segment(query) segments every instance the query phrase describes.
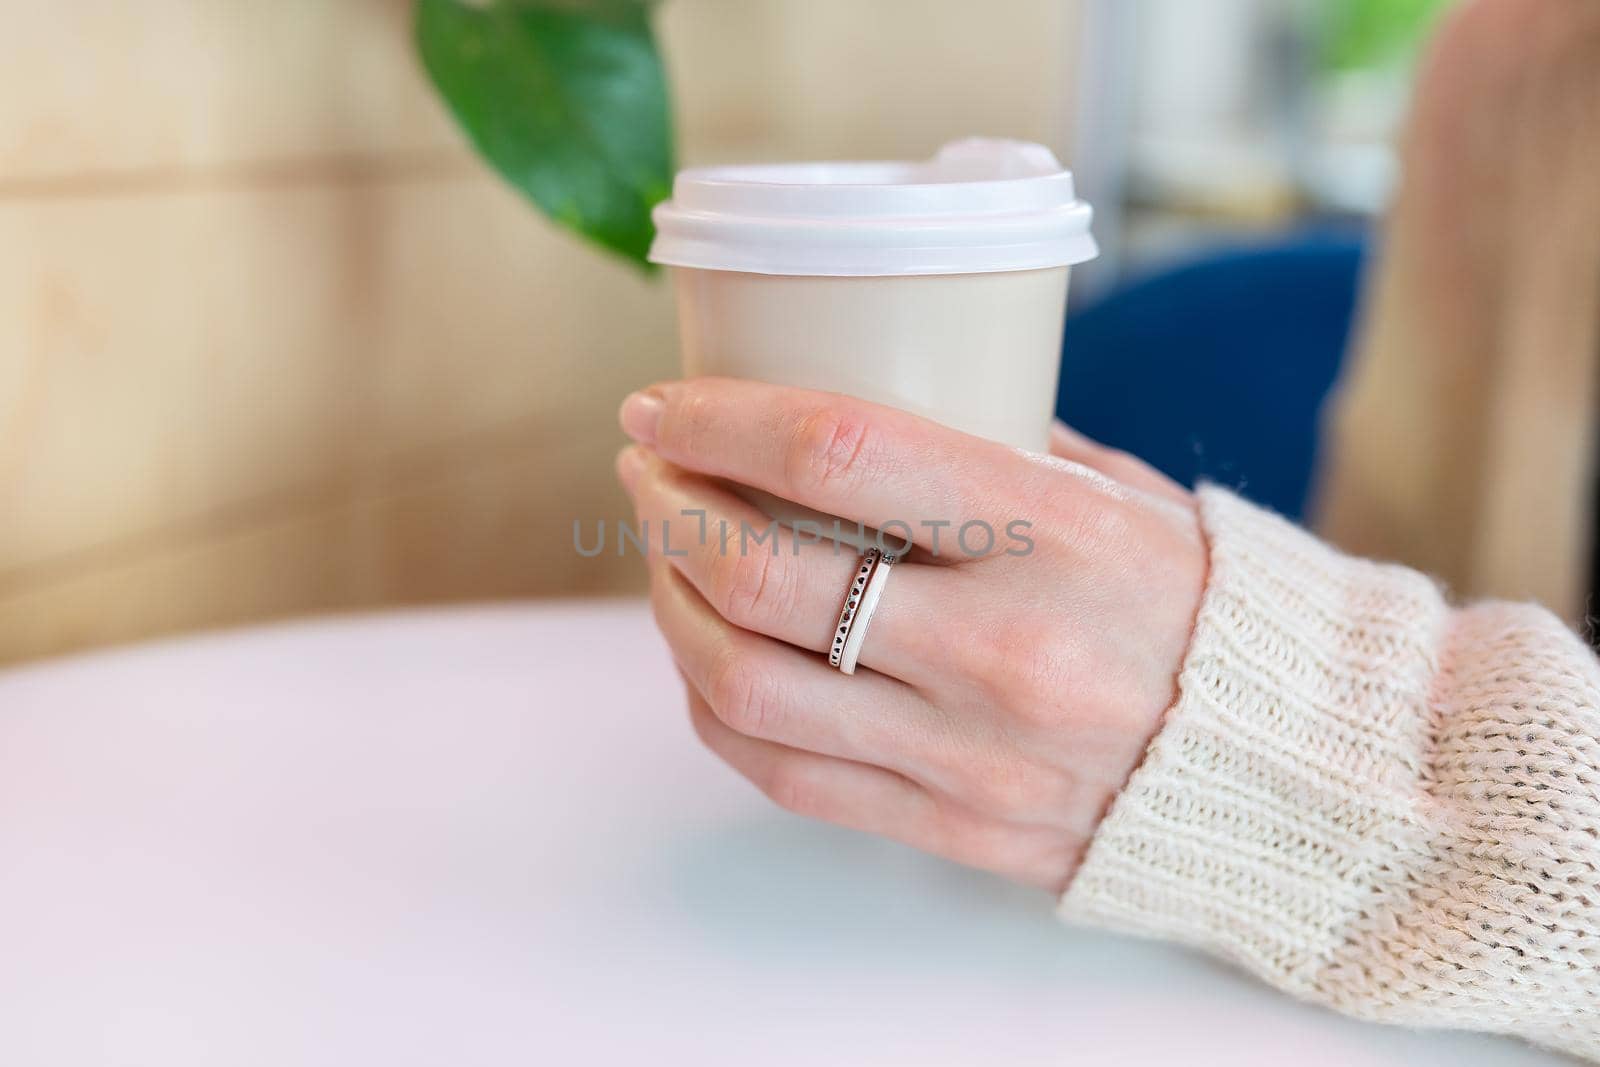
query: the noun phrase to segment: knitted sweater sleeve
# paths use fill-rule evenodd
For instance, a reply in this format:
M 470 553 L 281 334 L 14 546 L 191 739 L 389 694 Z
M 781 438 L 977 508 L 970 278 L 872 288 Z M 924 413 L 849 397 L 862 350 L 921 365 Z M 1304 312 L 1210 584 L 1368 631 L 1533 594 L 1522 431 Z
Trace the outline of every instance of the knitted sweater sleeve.
M 1587 647 L 1552 615 L 1535 606 L 1494 603 L 1453 611 L 1430 580 L 1410 570 L 1344 557 L 1288 523 L 1215 488 L 1201 490 L 1201 512 L 1212 554 L 1212 572 L 1174 706 L 1140 766 L 1109 811 L 1059 909 L 1066 919 L 1180 941 L 1222 955 L 1295 995 L 1365 1018 L 1415 1026 L 1494 1030 L 1600 1061 L 1600 667 Z

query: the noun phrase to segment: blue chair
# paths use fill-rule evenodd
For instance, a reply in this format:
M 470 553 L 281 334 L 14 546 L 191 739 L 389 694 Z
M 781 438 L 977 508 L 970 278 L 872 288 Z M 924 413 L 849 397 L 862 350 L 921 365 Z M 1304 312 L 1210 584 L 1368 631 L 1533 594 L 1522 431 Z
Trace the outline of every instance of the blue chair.
M 1137 455 L 1187 486 L 1202 478 L 1227 485 L 1293 519 L 1303 517 L 1316 457 L 1321 407 L 1338 375 L 1351 330 L 1363 260 L 1362 241 L 1344 236 L 1308 236 L 1272 246 L 1226 251 L 1132 284 L 1068 319 L 1058 414 L 1082 433 Z

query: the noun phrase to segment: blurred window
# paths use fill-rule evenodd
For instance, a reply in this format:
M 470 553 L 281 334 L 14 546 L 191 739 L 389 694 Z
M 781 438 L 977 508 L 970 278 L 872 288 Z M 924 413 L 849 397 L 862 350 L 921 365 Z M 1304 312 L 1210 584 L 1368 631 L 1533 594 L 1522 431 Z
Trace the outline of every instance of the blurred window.
M 1396 179 L 1394 142 L 1406 110 L 1416 59 L 1446 0 L 1124 0 L 1089 0 L 1085 46 L 1106 52 L 1087 63 L 1097 84 L 1084 86 L 1083 106 L 1103 113 L 1080 116 L 1077 156 L 1091 166 L 1085 190 L 1103 212 L 1112 274 L 1141 273 L 1205 247 L 1317 224 L 1361 223 L 1385 209 Z

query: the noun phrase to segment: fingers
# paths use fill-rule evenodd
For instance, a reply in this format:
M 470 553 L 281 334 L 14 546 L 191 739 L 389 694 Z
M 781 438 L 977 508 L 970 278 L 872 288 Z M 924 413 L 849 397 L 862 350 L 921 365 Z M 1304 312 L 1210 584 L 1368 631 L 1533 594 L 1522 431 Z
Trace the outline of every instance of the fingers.
M 618 475 L 634 500 L 637 516 L 653 551 L 678 570 L 725 620 L 743 628 L 819 653 L 829 650 L 843 598 L 860 559 L 855 551 L 778 526 L 750 504 L 706 478 L 680 470 L 638 447 L 618 457 Z M 896 565 L 889 588 L 871 622 L 860 662 L 868 668 L 910 682 L 936 675 L 941 655 L 938 636 L 930 632 L 926 621 L 941 617 L 941 606 L 962 597 L 965 580 L 951 569 L 907 563 Z M 777 532 L 763 541 L 755 538 L 774 528 Z
M 686 382 L 668 382 L 627 398 L 620 416 L 625 431 L 675 465 L 763 490 L 821 512 L 874 527 L 895 538 L 909 537 L 924 548 L 933 549 L 940 528 L 925 523 L 986 522 L 996 534 L 991 552 L 1005 551 L 1005 525 L 1032 516 L 1012 514 L 1018 503 L 1033 500 L 1033 466 L 1015 449 L 959 432 L 905 412 L 839 395 L 733 379 L 701 378 Z M 943 528 L 947 546 L 954 529 Z
M 907 778 L 883 768 L 822 755 L 746 736 L 723 723 L 691 684 L 688 689 L 691 721 L 702 742 L 778 805 L 794 813 L 889 838 L 929 853 L 1058 893 L 1082 848 L 1060 834 L 1036 828 L 1015 827 L 979 816 L 937 798 Z
M 656 619 L 683 674 L 729 727 L 747 736 L 836 757 L 874 763 L 923 780 L 937 777 L 936 768 L 954 764 L 956 743 L 947 724 L 914 689 L 870 671 L 844 676 L 814 655 L 727 624 L 718 617 L 676 570 L 657 564 L 652 570 L 652 601 Z
M 1098 443 L 1072 429 L 1058 420 L 1052 427 L 1050 452 L 1053 456 L 1089 467 L 1126 486 L 1169 501 L 1186 502 L 1189 495 L 1183 488 L 1133 455 Z
M 773 640 L 738 629 L 721 620 L 674 569 L 657 564 L 651 569 L 654 615 L 682 673 L 724 725 L 744 736 L 892 770 L 966 810 L 1010 823 L 1073 832 L 1076 781 L 1063 780 L 1019 750 L 1013 730 L 977 709 L 955 716 L 907 686 L 874 673 L 840 674 L 815 657 Z

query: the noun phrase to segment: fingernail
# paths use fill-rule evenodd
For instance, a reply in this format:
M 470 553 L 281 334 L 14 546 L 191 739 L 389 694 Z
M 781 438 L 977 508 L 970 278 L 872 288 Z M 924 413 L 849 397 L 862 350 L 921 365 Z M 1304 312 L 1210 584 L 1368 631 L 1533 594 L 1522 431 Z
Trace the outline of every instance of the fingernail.
M 635 493 L 638 481 L 642 475 L 645 464 L 644 450 L 638 446 L 628 446 L 619 453 L 616 462 L 616 471 L 620 482 L 631 498 Z
M 631 393 L 622 404 L 619 415 L 620 426 L 626 434 L 642 444 L 653 444 L 664 407 L 664 400 L 656 390 L 645 390 Z

